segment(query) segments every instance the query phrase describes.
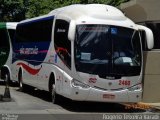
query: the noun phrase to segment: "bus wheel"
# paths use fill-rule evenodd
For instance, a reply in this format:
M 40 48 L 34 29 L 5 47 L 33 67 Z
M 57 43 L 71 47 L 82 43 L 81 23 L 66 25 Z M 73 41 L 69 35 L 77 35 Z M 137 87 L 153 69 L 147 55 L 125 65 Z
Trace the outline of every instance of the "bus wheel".
M 8 87 L 11 83 L 9 73 L 7 73 L 4 75 L 5 79 L 4 77 L 5 83 Z
M 22 91 L 24 90 L 24 87 L 22 77 L 22 72 L 20 70 L 18 78 L 19 80 L 18 79 L 19 83 L 19 90 Z
M 56 98 L 55 85 L 54 83 L 52 86 L 52 92 L 51 90 L 52 94 L 52 101 L 54 105 L 56 103 L 56 99 L 54 98 Z
M 10 85 L 12 85 L 12 80 L 11 82 L 10 77 L 9 70 L 5 68 L 2 68 L 1 73 L 1 79 L 3 79 L 5 83 L 5 84 Z
M 58 104 L 59 103 L 59 99 L 60 97 L 56 92 L 56 88 L 55 77 L 53 73 L 52 73 L 49 80 L 49 91 L 51 94 L 52 103 L 54 104 Z
M 53 104 L 57 104 L 59 100 L 59 97 L 57 93 L 56 94 L 55 85 L 54 83 L 52 86 L 52 102 Z

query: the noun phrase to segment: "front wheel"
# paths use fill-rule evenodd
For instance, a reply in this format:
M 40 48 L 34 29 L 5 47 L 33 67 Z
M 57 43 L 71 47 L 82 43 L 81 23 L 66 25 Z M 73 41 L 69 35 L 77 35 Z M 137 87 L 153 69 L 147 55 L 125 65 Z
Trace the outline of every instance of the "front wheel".
M 56 88 L 54 83 L 52 86 L 52 103 L 54 104 L 58 104 L 60 101 L 60 97 L 56 92 Z

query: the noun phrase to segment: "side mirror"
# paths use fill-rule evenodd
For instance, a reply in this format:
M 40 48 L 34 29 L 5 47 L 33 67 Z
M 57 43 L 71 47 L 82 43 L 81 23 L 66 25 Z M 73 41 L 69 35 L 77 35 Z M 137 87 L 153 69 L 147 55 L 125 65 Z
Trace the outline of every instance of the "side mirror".
M 75 39 L 76 26 L 75 21 L 71 20 L 70 23 L 68 35 L 68 39 L 72 41 Z
M 141 25 L 137 25 L 139 30 L 141 30 L 145 31 L 146 40 L 148 49 L 152 49 L 154 45 L 154 40 L 153 33 L 150 29 L 146 27 Z

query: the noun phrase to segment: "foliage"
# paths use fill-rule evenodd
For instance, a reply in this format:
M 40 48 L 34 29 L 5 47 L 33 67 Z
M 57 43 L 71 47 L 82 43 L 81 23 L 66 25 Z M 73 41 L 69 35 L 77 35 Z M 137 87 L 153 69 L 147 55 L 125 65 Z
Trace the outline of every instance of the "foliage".
M 90 4 L 94 3 L 105 4 L 114 5 L 112 6 L 117 6 L 124 2 L 125 2 L 130 0 L 0 0 L 0 21 L 19 21 L 28 18 L 30 18 L 42 15 L 49 13 L 49 11 L 53 10 L 57 8 L 73 4 Z
M 18 21 L 24 18 L 25 16 L 25 8 L 23 2 L 23 0 L 0 0 L 0 19 L 1 23 L 3 21 Z

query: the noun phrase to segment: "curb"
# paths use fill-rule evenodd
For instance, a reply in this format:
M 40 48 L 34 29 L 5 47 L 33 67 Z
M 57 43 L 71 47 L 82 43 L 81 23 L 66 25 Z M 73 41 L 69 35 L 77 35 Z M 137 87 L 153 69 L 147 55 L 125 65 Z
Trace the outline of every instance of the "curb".
M 144 110 L 150 112 L 156 112 L 160 111 L 160 103 L 149 103 L 140 102 L 136 103 L 131 103 L 133 104 L 129 103 L 123 104 L 125 107 L 125 109 L 139 109 Z
M 146 108 L 145 110 L 149 112 L 155 112 L 153 113 L 160 112 L 160 103 L 148 103 L 140 102 L 137 104 L 144 106 L 148 106 L 147 110 Z
M 146 105 L 152 107 L 150 108 L 154 108 L 160 110 L 160 103 L 148 103 L 140 102 L 140 104 Z

